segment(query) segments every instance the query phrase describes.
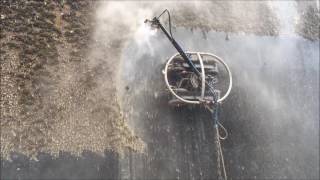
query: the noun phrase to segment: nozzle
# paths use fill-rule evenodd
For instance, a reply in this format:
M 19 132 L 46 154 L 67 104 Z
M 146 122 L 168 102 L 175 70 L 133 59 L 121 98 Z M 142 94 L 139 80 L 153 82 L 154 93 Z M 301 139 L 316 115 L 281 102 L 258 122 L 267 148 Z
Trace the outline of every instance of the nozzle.
M 150 23 L 150 25 L 152 29 L 156 29 L 159 28 L 158 21 L 158 20 L 155 16 L 152 20 L 146 19 L 145 19 L 144 23 Z
M 144 23 L 147 23 L 152 21 L 148 19 L 145 19 Z

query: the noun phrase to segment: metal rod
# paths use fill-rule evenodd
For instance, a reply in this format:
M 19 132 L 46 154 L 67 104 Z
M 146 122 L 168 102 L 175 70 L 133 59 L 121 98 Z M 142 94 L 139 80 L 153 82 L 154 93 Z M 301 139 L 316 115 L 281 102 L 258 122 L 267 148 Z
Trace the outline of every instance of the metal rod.
M 181 47 L 175 40 L 175 39 L 171 37 L 167 31 L 162 25 L 159 20 L 156 17 L 152 20 L 155 21 L 160 28 L 171 42 L 176 49 L 184 60 L 186 61 L 191 68 L 196 74 L 199 77 L 201 77 L 201 74 L 200 73 L 196 68 L 193 63 L 188 57 Z

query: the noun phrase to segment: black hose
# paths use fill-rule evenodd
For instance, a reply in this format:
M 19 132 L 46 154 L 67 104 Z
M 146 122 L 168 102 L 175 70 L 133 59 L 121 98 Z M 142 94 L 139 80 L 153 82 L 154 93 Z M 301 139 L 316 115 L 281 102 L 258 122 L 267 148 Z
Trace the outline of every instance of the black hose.
M 168 15 L 169 25 L 169 32 L 172 39 L 173 37 L 172 32 L 171 28 L 172 30 L 171 19 L 170 12 L 166 9 L 156 18 L 159 19 L 166 11 Z

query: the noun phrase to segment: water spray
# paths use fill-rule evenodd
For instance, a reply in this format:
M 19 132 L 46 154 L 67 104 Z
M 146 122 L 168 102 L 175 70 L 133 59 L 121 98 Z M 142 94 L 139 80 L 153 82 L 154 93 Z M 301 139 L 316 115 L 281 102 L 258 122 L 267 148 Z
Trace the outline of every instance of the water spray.
M 184 51 L 182 48 L 173 37 L 171 29 L 171 20 L 170 13 L 166 8 L 158 17 L 154 17 L 152 20 L 146 19 L 145 22 L 149 24 L 152 28 L 161 29 L 166 36 L 178 52 L 171 57 L 166 63 L 163 72 L 166 85 L 171 94 L 171 98 L 168 104 L 176 107 L 188 105 L 201 105 L 211 112 L 215 130 L 216 131 L 215 142 L 216 143 L 218 178 L 228 179 L 225 167 L 223 154 L 220 141 L 226 139 L 228 134 L 226 130 L 219 121 L 219 111 L 221 103 L 227 98 L 231 91 L 232 87 L 232 74 L 227 64 L 219 57 L 213 54 L 204 52 L 198 52 Z M 218 64 L 221 64 L 227 72 L 229 85 L 227 90 L 222 97 L 221 92 L 216 86 L 218 81 L 218 76 L 219 72 L 218 68 Z M 167 13 L 169 22 L 169 33 L 161 23 L 159 18 L 165 13 Z M 223 129 L 225 133 L 224 137 L 220 135 L 219 128 Z M 223 177 L 221 174 L 221 168 L 223 171 Z

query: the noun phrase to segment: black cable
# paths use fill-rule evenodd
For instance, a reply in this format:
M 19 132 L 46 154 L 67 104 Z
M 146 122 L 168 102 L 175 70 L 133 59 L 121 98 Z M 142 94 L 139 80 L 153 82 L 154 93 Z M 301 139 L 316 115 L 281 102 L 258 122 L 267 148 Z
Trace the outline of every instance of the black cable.
M 173 37 L 172 32 L 171 28 L 172 29 L 171 23 L 171 19 L 170 12 L 166 9 L 156 18 L 158 19 L 166 12 L 167 12 L 169 21 L 169 32 L 172 39 Z
M 171 38 L 173 38 L 173 36 L 171 30 L 171 26 L 172 28 L 171 23 L 171 19 L 170 12 L 166 9 L 157 17 L 158 19 L 166 12 L 167 12 L 169 21 L 169 30 Z M 215 97 L 216 95 L 216 93 L 214 88 L 212 84 L 211 86 L 207 81 L 205 81 L 206 83 L 209 87 L 209 88 L 213 94 Z M 219 99 L 214 99 L 214 102 L 218 100 Z

